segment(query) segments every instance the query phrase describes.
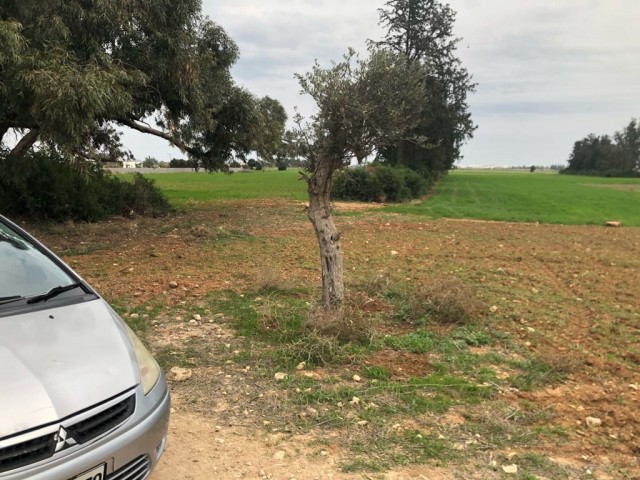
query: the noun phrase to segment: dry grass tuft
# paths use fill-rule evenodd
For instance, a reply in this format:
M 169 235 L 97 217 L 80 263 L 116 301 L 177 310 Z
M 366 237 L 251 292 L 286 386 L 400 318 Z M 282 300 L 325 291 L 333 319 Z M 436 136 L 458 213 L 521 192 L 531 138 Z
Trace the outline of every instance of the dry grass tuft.
M 371 317 L 367 316 L 363 307 L 366 303 L 366 299 L 359 295 L 355 294 L 347 297 L 341 305 L 330 307 L 317 306 L 310 309 L 304 326 L 306 330 L 324 336 L 334 338 L 342 343 L 348 343 L 352 342 L 361 343 L 369 343 L 374 333 Z
M 409 304 L 409 313 L 414 319 L 425 318 L 437 323 L 448 324 L 465 324 L 472 323 L 480 318 L 487 309 L 483 301 L 479 298 L 474 290 L 457 279 L 453 278 L 445 278 L 443 279 L 436 279 L 426 286 L 422 286 L 409 294 L 407 300 Z
M 273 267 L 264 267 L 256 272 L 254 283 L 254 290 L 261 292 L 285 291 L 291 288 L 291 283 L 284 279 L 280 271 Z

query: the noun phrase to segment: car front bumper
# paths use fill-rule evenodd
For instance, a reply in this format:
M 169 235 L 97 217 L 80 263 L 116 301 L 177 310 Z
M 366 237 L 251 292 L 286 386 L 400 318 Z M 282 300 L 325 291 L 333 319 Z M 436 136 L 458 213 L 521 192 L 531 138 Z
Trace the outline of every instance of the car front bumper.
M 106 479 L 98 477 L 94 480 L 141 480 L 147 477 L 158 461 L 165 446 L 170 410 L 170 397 L 164 377 L 161 374 L 159 381 L 149 393 L 145 396 L 140 385 L 136 386 L 136 409 L 132 416 L 122 425 L 86 445 L 78 445 L 63 451 L 46 460 L 14 470 L 0 474 L 0 480 L 73 480 L 79 475 L 102 464 L 106 464 Z

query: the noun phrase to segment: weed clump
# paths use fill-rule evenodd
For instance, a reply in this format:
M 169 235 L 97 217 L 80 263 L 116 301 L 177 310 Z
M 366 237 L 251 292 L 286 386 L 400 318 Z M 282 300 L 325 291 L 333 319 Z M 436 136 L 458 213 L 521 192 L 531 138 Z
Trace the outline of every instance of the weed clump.
M 342 304 L 332 307 L 323 307 L 319 306 L 311 308 L 308 314 L 304 327 L 309 332 L 313 332 L 320 335 L 333 338 L 342 343 L 352 343 L 369 344 L 374 334 L 370 318 L 366 316 L 363 307 L 365 300 L 356 295 L 347 297 Z
M 456 324 L 467 324 L 475 322 L 486 310 L 486 306 L 476 294 L 473 289 L 456 279 L 437 279 L 429 284 L 408 292 L 404 299 L 405 303 L 399 307 L 398 316 L 405 320 L 412 322 L 423 322 L 427 320 L 435 323 L 451 325 Z

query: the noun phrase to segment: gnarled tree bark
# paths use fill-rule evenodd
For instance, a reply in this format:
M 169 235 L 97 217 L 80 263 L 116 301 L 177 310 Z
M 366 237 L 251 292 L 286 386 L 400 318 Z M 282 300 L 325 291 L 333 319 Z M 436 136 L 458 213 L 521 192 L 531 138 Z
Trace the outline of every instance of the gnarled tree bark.
M 331 162 L 320 162 L 317 169 L 312 176 L 307 179 L 309 200 L 308 216 L 313 226 L 318 241 L 320 253 L 323 292 L 322 299 L 323 305 L 329 306 L 341 303 L 344 299 L 343 262 L 340 240 L 340 235 L 335 225 L 330 209 L 330 197 L 332 177 L 334 168 Z
M 32 128 L 28 133 L 24 135 L 21 139 L 10 152 L 10 156 L 16 158 L 20 158 L 25 155 L 37 140 L 40 133 L 39 128 Z

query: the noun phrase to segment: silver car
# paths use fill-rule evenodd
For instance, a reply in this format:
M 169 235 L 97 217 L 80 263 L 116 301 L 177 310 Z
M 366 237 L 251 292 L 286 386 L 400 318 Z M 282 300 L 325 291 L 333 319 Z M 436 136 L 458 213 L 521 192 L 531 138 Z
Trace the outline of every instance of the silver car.
M 158 365 L 142 343 L 111 307 L 62 261 L 16 225 L 0 215 L 0 479 L 65 480 L 140 480 L 146 478 L 161 456 L 165 445 L 170 403 L 166 382 Z

